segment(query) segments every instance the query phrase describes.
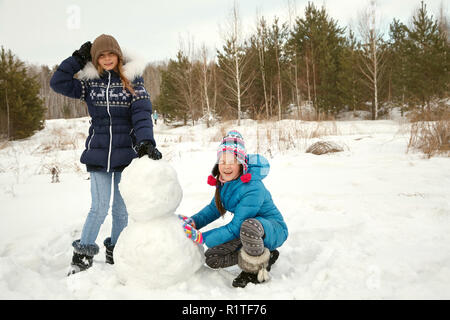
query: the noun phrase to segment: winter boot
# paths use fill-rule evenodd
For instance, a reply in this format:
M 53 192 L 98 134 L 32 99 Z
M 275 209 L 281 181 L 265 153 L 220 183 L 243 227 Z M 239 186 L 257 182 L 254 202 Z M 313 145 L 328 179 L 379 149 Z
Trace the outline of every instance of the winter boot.
M 109 264 L 114 264 L 113 253 L 114 248 L 115 246 L 111 244 L 111 238 L 109 237 L 104 240 L 104 244 L 106 249 L 106 257 L 105 262 Z
M 239 287 L 244 288 L 248 283 L 252 283 L 256 284 L 260 283 L 257 278 L 257 274 L 245 272 L 246 271 L 243 271 L 233 280 L 232 285 L 234 287 Z
M 238 263 L 239 267 L 243 270 L 239 276 L 233 280 L 232 287 L 245 287 L 249 282 L 256 284 L 269 280 L 269 273 L 267 269 L 269 265 L 270 252 L 266 247 L 263 252 L 260 256 L 252 256 L 246 253 L 244 249 L 240 250 L 238 258 Z
M 93 256 L 97 254 L 99 250 L 98 246 L 96 244 L 88 245 L 84 245 L 80 244 L 80 240 L 76 240 L 71 244 L 74 248 L 73 256 L 71 264 L 71 269 L 68 273 L 68 276 L 79 272 L 84 271 L 92 266 L 93 262 Z
M 90 256 L 85 254 L 81 254 L 74 251 L 72 260 L 71 264 L 71 268 L 67 275 L 69 276 L 74 274 L 85 270 L 91 267 L 93 262 L 93 256 Z
M 271 270 L 271 266 L 275 263 L 279 256 L 279 251 L 275 249 L 276 250 L 274 250 L 270 252 L 270 256 L 267 268 L 266 267 L 267 271 L 269 271 Z

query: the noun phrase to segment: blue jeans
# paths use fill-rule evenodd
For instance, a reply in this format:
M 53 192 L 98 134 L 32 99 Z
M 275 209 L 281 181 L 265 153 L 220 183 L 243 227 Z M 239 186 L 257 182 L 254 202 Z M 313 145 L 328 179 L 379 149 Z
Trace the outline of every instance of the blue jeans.
M 118 186 L 121 179 L 121 172 L 107 173 L 109 172 L 90 172 L 91 182 L 91 189 L 92 203 L 91 208 L 84 225 L 79 244 L 83 247 L 89 247 L 96 246 L 95 241 L 98 235 L 101 226 L 107 216 L 110 204 L 111 190 L 112 181 L 114 183 L 114 189 L 112 209 L 112 216 L 111 245 L 115 245 L 119 236 L 122 231 L 128 224 L 128 213 L 123 199 Z

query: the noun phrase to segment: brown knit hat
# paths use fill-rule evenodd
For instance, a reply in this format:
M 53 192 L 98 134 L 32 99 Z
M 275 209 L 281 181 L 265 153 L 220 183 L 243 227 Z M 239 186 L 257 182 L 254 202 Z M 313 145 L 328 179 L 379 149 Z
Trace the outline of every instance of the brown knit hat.
M 117 41 L 114 37 L 110 35 L 102 34 L 95 39 L 92 45 L 91 50 L 92 62 L 97 69 L 98 65 L 98 58 L 102 52 L 109 51 L 115 53 L 119 58 L 123 57 L 121 49 Z

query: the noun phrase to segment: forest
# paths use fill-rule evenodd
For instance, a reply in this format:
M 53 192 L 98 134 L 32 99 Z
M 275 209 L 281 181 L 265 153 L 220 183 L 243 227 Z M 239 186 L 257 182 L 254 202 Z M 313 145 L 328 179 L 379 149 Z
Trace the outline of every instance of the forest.
M 181 39 L 176 57 L 169 58 L 165 61 L 149 62 L 144 74 L 145 85 L 150 94 L 154 110 L 161 114 L 166 123 L 194 124 L 201 120 L 209 126 L 216 121 L 237 119 L 239 125 L 241 119 L 269 120 L 291 119 L 314 120 L 333 120 L 343 111 L 369 111 L 371 121 L 384 117 L 393 107 L 405 112 L 439 118 L 448 113 L 449 81 L 449 22 L 442 8 L 437 18 L 428 11 L 426 2 L 422 1 L 406 23 L 394 18 L 386 32 L 380 26 L 374 1 L 364 11 L 358 15 L 356 27 L 342 26 L 323 8 L 308 2 L 301 15 L 290 9 L 288 21 L 282 21 L 277 17 L 256 16 L 252 30 L 244 30 L 237 4 L 233 7 L 221 33 L 222 47 L 212 49 L 203 44 L 197 45 L 193 37 Z M 27 65 L 10 50 L 2 46 L 0 53 L 0 137 L 11 140 L 23 138 L 42 128 L 45 119 L 88 117 L 85 103 L 56 94 L 49 88 L 49 81 L 57 66 Z

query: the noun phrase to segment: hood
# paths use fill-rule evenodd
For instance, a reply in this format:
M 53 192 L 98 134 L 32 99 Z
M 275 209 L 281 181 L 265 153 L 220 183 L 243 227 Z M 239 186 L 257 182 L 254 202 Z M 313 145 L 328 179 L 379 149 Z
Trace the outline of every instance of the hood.
M 265 178 L 268 174 L 270 170 L 270 165 L 267 159 L 263 156 L 259 154 L 249 154 L 248 157 L 248 171 L 251 175 L 251 180 L 261 180 Z
M 137 77 L 141 77 L 143 74 L 147 65 L 146 60 L 141 56 L 134 52 L 130 51 L 126 49 L 122 49 L 124 60 L 124 67 L 123 65 L 124 74 L 131 82 Z M 100 75 L 95 67 L 92 62 L 88 62 L 84 68 L 78 72 L 78 78 L 82 80 L 88 80 L 99 79 Z

